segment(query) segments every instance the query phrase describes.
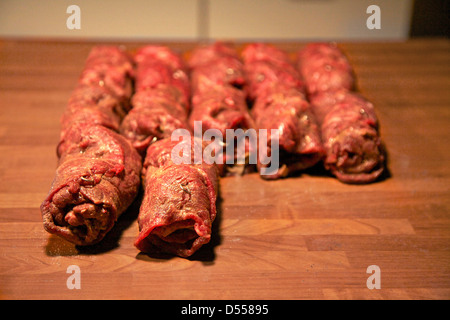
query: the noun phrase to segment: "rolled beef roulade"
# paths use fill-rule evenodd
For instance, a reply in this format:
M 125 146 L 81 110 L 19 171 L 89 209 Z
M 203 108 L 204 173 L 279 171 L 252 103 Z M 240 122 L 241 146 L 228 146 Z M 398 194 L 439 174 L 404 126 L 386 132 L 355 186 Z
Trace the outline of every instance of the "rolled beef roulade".
M 248 130 L 255 127 L 249 113 L 245 93 L 242 89 L 245 79 L 243 64 L 236 50 L 232 45 L 219 42 L 197 48 L 191 55 L 188 63 L 190 67 L 192 83 L 192 110 L 189 117 L 189 124 L 196 133 L 195 123 L 201 124 L 202 134 L 213 128 L 222 138 L 220 142 L 214 141 L 217 150 L 222 153 L 220 169 L 221 175 L 240 175 L 252 171 L 256 163 L 249 163 L 251 154 L 255 149 L 250 142 Z
M 298 71 L 290 60 L 289 56 L 286 52 L 271 45 L 263 43 L 254 43 L 245 46 L 241 54 L 244 64 L 245 76 L 246 80 L 245 87 L 248 99 L 252 102 L 273 92 L 274 88 L 279 91 L 279 90 L 295 88 L 302 93 L 304 93 L 304 85 L 302 80 Z
M 60 141 L 57 148 L 58 164 L 55 176 L 48 195 L 41 205 L 41 211 L 45 229 L 50 233 L 55 234 L 77 245 L 90 245 L 99 242 L 111 229 L 118 218 L 134 200 L 140 187 L 140 172 L 142 165 L 142 158 L 126 139 L 117 133 L 121 122 L 129 108 L 129 100 L 132 94 L 134 67 L 129 55 L 119 47 L 111 46 L 96 46 L 91 49 L 75 90 L 71 94 L 68 104 L 61 118 L 61 126 Z
M 136 90 L 131 100 L 132 108 L 121 123 L 120 133 L 130 140 L 141 155 L 145 156 L 146 150 L 151 143 L 170 136 L 175 129 L 190 129 L 187 120 L 190 102 L 190 83 L 183 62 L 178 54 L 163 46 L 146 46 L 138 50 L 134 58 L 136 66 Z
M 92 124 L 102 125 L 115 131 L 119 131 L 121 121 L 122 121 L 126 113 L 123 105 L 118 98 L 111 93 L 106 88 L 99 86 L 84 86 L 78 86 L 73 92 L 70 98 L 67 106 L 61 118 L 61 137 L 65 136 L 65 132 L 73 123 L 82 122 L 88 122 Z
M 267 155 L 271 158 L 278 157 L 278 165 L 274 167 L 275 164 L 260 158 L 258 162 L 258 169 L 263 179 L 276 179 L 286 177 L 294 173 L 311 167 L 318 163 L 324 155 L 324 151 L 321 140 L 319 128 L 309 102 L 306 99 L 303 94 L 294 88 L 289 89 L 274 90 L 274 92 L 261 99 L 257 99 L 251 111 L 252 116 L 258 129 L 265 129 L 267 133 L 267 146 L 268 150 Z M 278 129 L 278 134 L 276 142 L 274 141 L 271 133 L 273 129 Z
M 201 124 L 201 134 L 205 133 L 212 128 L 221 136 L 222 140 L 212 142 L 216 144 L 215 149 L 222 153 L 220 166 L 221 176 L 234 175 L 241 175 L 253 170 L 254 163 L 249 162 L 251 153 L 255 152 L 254 144 L 250 144 L 251 137 L 246 138 L 248 129 L 254 129 L 254 123 L 248 111 L 244 93 L 240 90 L 231 86 L 220 86 L 211 84 L 210 90 L 205 90 L 200 94 L 194 94 L 192 101 L 192 111 L 189 117 L 189 123 L 195 133 L 198 129 L 194 126 L 198 123 Z M 204 87 L 206 82 L 202 82 Z
M 267 140 L 268 154 L 271 158 L 278 157 L 278 166 L 271 162 L 269 163 L 260 157 L 258 163 L 258 168 L 263 179 L 276 179 L 286 177 L 300 170 L 310 168 L 320 161 L 324 154 L 318 125 L 309 103 L 304 94 L 304 87 L 299 73 L 294 66 L 286 52 L 267 44 L 257 43 L 246 46 L 242 52 L 247 78 L 247 91 L 253 104 L 251 108 L 251 113 L 261 140 L 261 129 L 265 129 L 267 133 Z M 275 141 L 271 133 L 273 129 L 279 130 Z M 264 173 L 262 169 L 268 169 Z
M 150 144 L 156 141 L 170 136 L 175 129 L 183 129 L 190 130 L 187 120 L 186 106 L 178 99 L 179 91 L 176 87 L 169 85 L 162 84 L 150 90 L 145 90 L 136 92 L 132 99 L 133 108 L 125 117 L 120 127 L 121 134 L 131 141 L 140 154 L 144 157 L 147 148 Z
M 327 91 L 316 94 L 311 98 L 311 103 L 317 115 L 321 128 L 322 139 L 326 153 L 323 165 L 342 182 L 357 184 L 373 182 L 378 179 L 384 170 L 385 162 L 385 156 L 379 132 L 379 125 L 373 104 L 358 93 L 343 89 L 336 91 Z
M 129 111 L 129 100 L 133 91 L 133 86 L 134 68 L 131 57 L 124 49 L 116 46 L 96 46 L 92 48 L 86 60 L 85 65 L 78 82 L 78 86 L 99 87 L 103 87 L 121 102 L 124 109 Z
M 140 172 L 142 165 L 142 160 L 137 152 L 126 139 L 117 133 L 103 126 L 84 123 L 78 123 L 71 126 L 58 147 L 58 154 L 61 155 L 54 180 L 48 195 L 41 205 L 41 210 L 45 229 L 50 233 L 55 234 L 77 245 L 90 245 L 99 242 L 113 226 L 118 218 L 134 200 L 138 192 L 140 184 Z
M 298 52 L 297 58 L 298 68 L 304 81 L 308 97 L 319 92 L 328 91 L 332 91 L 342 89 L 353 90 L 356 85 L 356 81 L 353 69 L 348 59 L 336 43 L 310 43 Z
M 91 50 L 86 60 L 85 65 L 75 88 L 72 92 L 65 110 L 61 118 L 61 139 L 63 139 L 66 131 L 73 123 L 84 122 L 105 126 L 115 131 L 119 130 L 120 124 L 126 114 L 130 108 L 130 98 L 132 94 L 134 71 L 134 67 L 131 58 L 125 50 L 115 46 L 95 46 Z
M 198 93 L 202 88 L 202 81 L 205 80 L 221 86 L 230 85 L 241 89 L 245 82 L 245 76 L 242 62 L 236 49 L 231 44 L 220 42 L 216 42 L 212 44 L 200 46 L 194 49 L 188 60 L 188 65 L 190 69 L 191 84 L 194 91 Z
M 136 66 L 135 89 L 136 92 L 154 88 L 161 84 L 166 84 L 171 85 L 177 88 L 181 91 L 181 99 L 183 104 L 187 107 L 189 107 L 190 94 L 190 82 L 187 67 L 180 54 L 165 46 L 153 45 L 148 45 L 138 49 L 133 59 Z
M 160 140 L 154 143 L 148 148 L 143 170 L 144 194 L 138 218 L 139 230 L 139 235 L 134 245 L 143 253 L 167 253 L 177 255 L 181 257 L 188 257 L 195 253 L 202 246 L 210 241 L 212 224 L 216 216 L 216 202 L 218 191 L 219 175 L 217 167 L 214 163 L 210 164 L 204 161 L 198 164 L 194 164 L 194 149 L 198 148 L 201 153 L 205 145 L 200 142 L 196 143 L 194 137 L 179 143 L 166 139 Z M 187 155 L 188 161 L 182 161 L 174 160 L 174 156 L 178 155 L 181 149 L 191 154 Z M 180 148 L 172 154 L 173 147 Z
M 322 138 L 326 154 L 324 161 L 324 167 L 340 180 L 345 183 L 361 184 L 376 181 L 381 175 L 385 169 L 385 154 L 379 132 L 379 124 L 373 104 L 356 91 L 356 80 L 353 69 L 343 51 L 334 43 L 312 43 L 300 50 L 297 55 L 298 59 L 297 64 L 305 83 L 312 107 L 320 126 Z

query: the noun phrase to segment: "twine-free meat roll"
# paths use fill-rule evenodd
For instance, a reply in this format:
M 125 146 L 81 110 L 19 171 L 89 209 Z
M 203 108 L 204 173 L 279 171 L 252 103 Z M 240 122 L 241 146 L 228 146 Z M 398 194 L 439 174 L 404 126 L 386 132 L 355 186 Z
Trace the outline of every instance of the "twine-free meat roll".
M 203 88 L 201 94 L 194 94 L 192 101 L 193 108 L 189 118 L 189 122 L 192 128 L 195 121 L 201 121 L 203 131 L 210 129 L 218 129 L 225 139 L 227 129 L 236 129 L 240 128 L 247 129 L 252 127 L 252 121 L 249 115 L 244 92 L 232 86 L 222 86 L 210 83 L 207 91 Z M 202 86 L 205 87 L 205 81 Z
M 179 100 L 180 91 L 172 85 L 161 84 L 150 90 L 144 90 L 136 92 L 132 99 L 132 103 L 133 107 L 125 117 L 120 127 L 121 134 L 131 141 L 141 155 L 145 155 L 146 150 L 150 144 L 160 139 L 171 136 L 172 132 L 177 129 L 183 129 L 190 130 L 187 120 L 186 106 Z
M 316 94 L 311 98 L 311 103 L 315 111 L 321 127 L 321 133 L 326 155 L 324 159 L 324 167 L 343 182 L 356 184 L 369 183 L 377 180 L 384 171 L 385 163 L 385 155 L 379 131 L 379 124 L 373 104 L 366 99 L 361 94 L 343 89 L 336 91 L 327 91 Z
M 129 54 L 123 48 L 116 46 L 99 45 L 92 48 L 86 60 L 85 65 L 78 81 L 78 85 L 83 86 L 95 87 L 99 86 L 105 88 L 123 104 L 124 108 L 129 109 L 129 100 L 133 91 L 133 86 L 134 68 L 132 60 Z
M 348 59 L 342 50 L 338 47 L 336 43 L 310 43 L 298 52 L 298 68 L 304 81 L 306 91 L 310 96 L 323 91 L 332 91 L 342 89 L 353 90 L 356 85 L 356 81 L 353 69 Z
M 241 54 L 244 64 L 245 76 L 246 80 L 245 87 L 248 99 L 252 102 L 262 96 L 266 96 L 271 93 L 274 89 L 279 90 L 294 88 L 303 93 L 304 89 L 303 82 L 298 71 L 290 60 L 289 55 L 284 51 L 274 46 L 263 43 L 254 43 L 245 46 Z
M 320 161 L 323 155 L 323 150 L 318 126 L 310 105 L 305 96 L 303 83 L 300 75 L 286 52 L 268 44 L 258 43 L 246 46 L 242 52 L 247 78 L 246 86 L 249 97 L 253 102 L 251 113 L 258 130 L 264 129 L 267 133 L 267 147 L 272 158 L 278 157 L 278 167 L 273 163 L 266 163 L 260 158 L 258 162 L 258 168 L 261 174 L 263 169 L 271 169 L 260 177 L 267 179 L 276 179 L 286 177 L 300 170 L 310 168 Z M 278 130 L 278 136 L 274 137 L 271 133 L 273 129 Z
M 97 243 L 111 230 L 118 218 L 134 200 L 140 187 L 140 172 L 142 165 L 141 157 L 126 139 L 117 133 L 121 122 L 129 108 L 129 102 L 132 92 L 134 69 L 132 61 L 125 51 L 116 46 L 96 46 L 91 49 L 76 87 L 72 93 L 61 119 L 60 141 L 57 148 L 58 164 L 53 182 L 47 196 L 41 205 L 41 211 L 45 230 L 78 245 L 89 245 Z
M 235 47 L 230 44 L 222 42 L 213 42 L 215 43 L 196 47 L 190 55 L 188 61 L 188 65 L 190 69 L 191 85 L 194 92 L 202 91 L 202 82 L 205 80 L 221 86 L 226 86 L 228 85 L 240 88 L 245 84 L 245 76 L 242 62 Z
M 245 93 L 242 89 L 245 79 L 244 66 L 236 50 L 232 45 L 221 42 L 217 42 L 196 48 L 189 58 L 188 63 L 191 72 L 192 102 L 192 110 L 189 117 L 189 125 L 195 131 L 195 123 L 201 123 L 202 134 L 214 128 L 222 137 L 221 146 L 217 145 L 218 151 L 222 145 L 222 156 L 221 175 L 238 175 L 246 173 L 252 170 L 254 164 L 248 163 L 252 147 L 245 135 L 248 129 L 253 129 L 254 125 L 249 113 Z M 231 131 L 233 137 L 226 133 Z M 235 140 L 235 134 L 240 136 Z M 233 144 L 233 148 L 227 147 Z
M 140 172 L 142 165 L 142 159 L 126 138 L 103 126 L 80 122 L 72 125 L 58 146 L 58 153 L 60 157 L 55 176 L 48 195 L 41 205 L 41 210 L 45 229 L 50 233 L 55 234 L 77 245 L 91 245 L 99 242 L 111 230 L 119 216 L 125 211 L 135 198 L 140 186 Z
M 155 141 L 170 136 L 175 129 L 189 129 L 187 118 L 190 102 L 190 85 L 184 64 L 180 56 L 165 46 L 153 46 L 149 45 L 139 49 L 134 58 L 136 69 L 135 81 L 136 89 L 131 101 L 132 108 L 125 117 L 120 127 L 121 134 L 131 141 L 140 154 L 144 156 L 147 148 Z
M 189 257 L 211 240 L 212 224 L 216 216 L 216 205 L 219 175 L 217 167 L 214 163 L 209 164 L 202 160 L 199 164 L 194 164 L 194 150 L 196 145 L 193 137 L 191 140 L 183 141 L 188 146 L 184 150 L 192 153 L 186 157 L 190 160 L 180 163 L 173 159 L 172 149 L 180 143 L 166 139 L 160 140 L 152 144 L 147 150 L 146 158 L 144 162 L 144 194 L 138 218 L 139 230 L 139 235 L 135 242 L 135 246 L 141 251 L 147 253 L 165 253 L 177 255 L 181 257 Z M 197 147 L 202 151 L 204 145 L 200 141 Z
M 180 54 L 166 46 L 152 45 L 148 45 L 138 49 L 133 58 L 136 70 L 135 83 L 135 91 L 149 90 L 156 87 L 161 84 L 168 84 L 177 88 L 181 91 L 182 103 L 188 107 L 189 107 L 190 94 L 191 88 L 187 67 Z
M 274 163 L 265 162 L 262 158 L 258 160 L 258 169 L 261 174 L 263 169 L 268 170 L 261 177 L 267 179 L 276 179 L 286 177 L 294 173 L 311 167 L 318 163 L 322 158 L 324 154 L 324 150 L 322 144 L 318 125 L 310 104 L 301 92 L 294 88 L 288 89 L 275 90 L 265 97 L 256 100 L 251 111 L 257 129 L 265 129 L 267 133 L 267 143 L 268 153 L 273 159 L 278 153 L 278 166 L 274 167 Z M 276 137 L 276 142 L 273 140 L 272 129 L 278 129 L 278 134 Z
M 130 98 L 132 94 L 134 71 L 134 67 L 131 58 L 126 51 L 118 47 L 102 45 L 93 47 L 89 53 L 75 89 L 71 93 L 68 103 L 61 118 L 61 138 L 63 138 L 67 129 L 74 123 L 81 122 L 86 122 L 92 124 L 102 125 L 115 131 L 119 130 L 120 124 L 130 107 Z
M 119 131 L 120 125 L 127 111 L 120 99 L 113 94 L 103 86 L 97 86 L 79 85 L 72 93 L 67 106 L 61 118 L 61 137 L 63 137 L 66 131 L 73 123 L 82 122 L 88 122 L 92 124 L 102 125 L 115 131 Z
M 190 84 L 187 79 L 183 62 L 178 55 L 166 47 L 154 46 L 147 46 L 138 50 L 134 59 L 136 63 L 136 91 L 132 99 L 132 109 L 121 123 L 121 133 L 130 140 L 138 151 L 145 156 L 141 177 L 144 193 L 138 216 L 139 235 L 134 244 L 141 251 L 147 253 L 163 252 L 184 257 L 190 256 L 211 239 L 211 227 L 216 215 L 216 199 L 218 190 L 218 170 L 215 164 L 202 162 L 194 164 L 193 154 L 189 156 L 187 163 L 179 163 L 172 158 L 172 150 L 178 143 L 171 140 L 172 133 L 177 129 L 183 129 L 183 133 L 190 133 L 191 129 L 186 119 L 190 108 Z M 188 146 L 188 151 L 195 150 L 195 144 Z
M 373 104 L 356 91 L 356 81 L 353 69 L 343 51 L 334 43 L 313 43 L 298 51 L 298 67 L 304 80 L 312 107 L 320 126 L 322 138 L 326 154 L 324 161 L 324 167 L 328 170 L 342 182 L 356 184 L 369 183 L 377 180 L 385 170 L 385 154 L 379 132 L 379 124 Z

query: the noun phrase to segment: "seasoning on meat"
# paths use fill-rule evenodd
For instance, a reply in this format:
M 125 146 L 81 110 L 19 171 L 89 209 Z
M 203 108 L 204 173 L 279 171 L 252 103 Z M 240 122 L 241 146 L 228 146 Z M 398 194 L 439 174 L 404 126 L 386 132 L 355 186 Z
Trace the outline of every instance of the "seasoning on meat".
M 279 168 L 269 174 L 261 175 L 264 179 L 275 179 L 285 177 L 297 171 L 310 168 L 320 161 L 323 155 L 323 149 L 316 120 L 309 103 L 305 98 L 303 83 L 299 73 L 291 62 L 287 53 L 271 45 L 259 43 L 246 45 L 242 53 L 247 77 L 246 89 L 249 98 L 253 103 L 251 110 L 251 114 L 258 129 L 278 129 L 278 143 L 274 144 L 273 136 L 268 135 L 267 146 L 270 152 L 279 152 Z M 258 170 L 271 165 L 262 163 L 261 158 L 258 162 Z
M 313 95 L 319 92 L 336 90 L 341 89 L 353 90 L 356 85 L 356 81 L 353 69 L 349 61 L 345 55 L 335 43 L 310 43 L 303 49 L 298 52 L 298 68 L 303 78 L 308 95 Z
M 211 227 L 216 215 L 216 200 L 218 189 L 218 170 L 216 165 L 206 163 L 194 164 L 194 154 L 190 155 L 188 163 L 179 163 L 173 159 L 172 149 L 180 143 L 171 140 L 175 129 L 182 129 L 189 134 L 191 129 L 186 120 L 190 105 L 190 85 L 183 62 L 180 57 L 168 48 L 160 46 L 146 46 L 138 50 L 134 58 L 136 65 L 136 90 L 132 98 L 132 108 L 123 121 L 120 128 L 121 132 L 145 158 L 141 175 L 141 180 L 144 193 L 138 216 L 139 235 L 134 244 L 141 251 L 146 253 L 163 252 L 184 257 L 190 256 L 211 239 Z M 189 149 L 195 150 L 194 143 Z M 194 138 L 189 135 L 189 142 Z M 200 149 L 205 147 L 200 143 Z
M 86 60 L 85 65 L 78 82 L 80 86 L 98 87 L 98 86 L 106 88 L 112 95 L 119 99 L 126 109 L 129 109 L 129 100 L 133 90 L 133 84 L 132 80 L 134 75 L 134 68 L 130 57 L 124 49 L 114 46 L 101 45 L 92 48 Z
M 278 129 L 277 146 L 279 154 L 279 168 L 270 174 L 260 176 L 266 179 L 274 179 L 286 177 L 296 172 L 312 167 L 322 159 L 324 153 L 319 130 L 316 120 L 309 103 L 305 98 L 303 94 L 294 88 L 289 89 L 275 90 L 265 98 L 257 99 L 251 111 L 252 116 L 258 128 L 271 129 Z M 272 146 L 274 143 L 270 134 L 268 133 L 267 146 L 269 150 L 268 154 L 273 153 Z M 259 160 L 258 165 L 259 170 L 269 167 L 270 163 L 265 164 Z
M 375 112 L 373 104 L 359 93 L 354 91 L 356 82 L 352 68 L 347 58 L 337 45 L 332 43 L 311 43 L 298 52 L 298 67 L 305 81 L 310 101 L 321 128 L 321 134 L 326 154 L 323 165 L 342 182 L 358 184 L 376 181 L 381 176 L 385 166 L 385 158 L 379 131 L 379 124 Z
M 41 205 L 44 227 L 48 231 L 78 245 L 90 245 L 99 242 L 111 229 L 118 218 L 134 200 L 138 192 L 140 184 L 141 157 L 126 139 L 117 133 L 103 126 L 80 122 L 72 125 L 58 147 L 58 152 L 61 156 L 57 168 L 55 177 L 48 195 Z
M 347 183 L 368 183 L 377 180 L 384 170 L 384 162 L 385 158 L 378 127 L 379 127 L 373 104 L 356 92 L 341 89 L 337 91 L 327 91 L 316 94 L 311 98 L 311 103 L 317 112 L 326 154 L 323 166 L 341 181 Z
M 245 79 L 243 64 L 236 50 L 232 45 L 220 42 L 214 43 L 196 48 L 190 56 L 188 62 L 191 71 L 192 99 L 192 111 L 189 118 L 190 127 L 195 130 L 195 123 L 201 123 L 202 134 L 211 129 L 218 130 L 221 138 L 223 159 L 220 166 L 222 176 L 227 175 L 240 175 L 253 170 L 253 164 L 249 164 L 249 158 L 252 151 L 249 141 L 245 136 L 249 128 L 253 129 L 254 125 L 249 113 L 245 93 L 242 89 Z M 243 151 L 242 157 L 238 152 L 241 142 Z M 238 134 L 237 129 L 241 129 L 242 136 Z M 228 136 L 227 132 L 234 133 Z M 228 147 L 233 145 L 233 148 Z
M 157 140 L 170 136 L 175 129 L 190 129 L 187 120 L 187 114 L 189 110 L 190 85 L 186 68 L 180 56 L 166 47 L 149 45 L 139 49 L 134 58 L 136 66 L 135 92 L 131 100 L 132 108 L 123 121 L 120 128 L 121 134 L 131 141 L 140 154 L 144 156 L 149 145 Z
M 147 150 L 143 171 L 144 194 L 138 218 L 139 230 L 139 235 L 134 245 L 141 251 L 147 253 L 163 252 L 184 257 L 188 257 L 195 253 L 202 246 L 210 241 L 212 224 L 216 216 L 216 204 L 219 174 L 216 164 L 208 164 L 204 161 L 200 164 L 193 164 L 194 147 L 198 146 L 202 149 L 204 145 L 192 138 L 179 143 L 188 143 L 192 158 L 190 163 L 174 163 L 173 159 L 172 150 L 179 142 L 163 139 L 152 144 Z
M 127 140 L 116 132 L 129 107 L 129 99 L 132 93 L 133 64 L 125 51 L 115 46 L 97 46 L 91 50 L 76 88 L 72 93 L 65 111 L 61 118 L 61 128 L 60 141 L 57 148 L 58 162 L 55 177 L 48 195 L 41 205 L 44 228 L 48 231 L 78 245 L 90 245 L 101 241 L 111 229 L 118 218 L 134 200 L 140 187 L 140 175 L 142 160 L 140 156 Z

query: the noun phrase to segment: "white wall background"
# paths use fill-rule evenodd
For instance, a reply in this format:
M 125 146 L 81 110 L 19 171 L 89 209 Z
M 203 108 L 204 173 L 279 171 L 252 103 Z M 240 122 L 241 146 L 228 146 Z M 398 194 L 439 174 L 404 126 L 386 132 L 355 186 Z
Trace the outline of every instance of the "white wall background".
M 392 40 L 407 39 L 412 10 L 412 0 L 132 0 L 128 1 L 120 0 L 0 0 L 0 37 L 88 38 L 122 39 L 139 40 L 196 40 L 202 38 L 215 38 L 241 40 L 263 39 L 298 40 L 307 39 Z M 367 7 L 373 3 L 381 8 L 381 30 L 369 30 L 366 26 L 366 21 L 369 16 L 366 12 Z M 70 15 L 65 10 L 73 3 L 81 8 L 81 30 L 69 30 L 66 26 L 66 21 Z

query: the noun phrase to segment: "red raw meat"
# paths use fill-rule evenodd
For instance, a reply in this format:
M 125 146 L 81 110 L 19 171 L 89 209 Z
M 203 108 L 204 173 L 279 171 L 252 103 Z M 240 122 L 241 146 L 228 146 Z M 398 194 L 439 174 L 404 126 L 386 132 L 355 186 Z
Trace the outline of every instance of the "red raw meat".
M 194 125 L 194 121 L 202 121 L 203 132 L 209 129 L 219 129 L 225 139 L 226 133 L 226 129 L 233 129 L 242 128 L 247 129 L 252 127 L 252 121 L 249 115 L 246 101 L 246 97 L 243 91 L 231 86 L 212 85 L 207 88 L 205 88 L 199 93 L 195 93 L 192 100 L 193 108 L 189 118 L 191 128 Z
M 288 176 L 295 172 L 309 168 L 315 165 L 322 159 L 324 152 L 321 140 L 319 128 L 316 121 L 315 116 L 309 103 L 301 92 L 294 88 L 288 89 L 275 90 L 268 96 L 261 99 L 257 99 L 251 111 L 252 116 L 258 129 L 267 129 L 269 151 L 273 143 L 270 134 L 270 129 L 278 129 L 279 134 L 278 138 L 279 164 L 279 169 L 272 174 L 261 175 L 266 179 L 275 179 Z M 264 167 L 269 167 L 270 164 L 263 165 L 259 160 L 258 165 L 259 170 Z
M 155 142 L 148 148 L 144 166 L 144 195 L 138 218 L 139 230 L 139 235 L 134 245 L 141 251 L 147 253 L 163 252 L 185 257 L 191 256 L 202 246 L 210 241 L 212 224 L 216 216 L 216 204 L 219 174 L 215 164 L 208 164 L 203 161 L 201 164 L 174 164 L 171 155 L 172 149 L 179 143 L 166 139 Z M 190 148 L 193 161 L 195 143 L 192 137 Z
M 81 122 L 85 122 L 102 125 L 118 132 L 120 124 L 130 107 L 130 98 L 132 94 L 132 85 L 134 73 L 134 67 L 130 56 L 123 50 L 114 46 L 96 46 L 91 49 L 76 87 L 69 98 L 68 104 L 61 118 L 61 139 L 65 135 L 65 131 L 74 123 Z
M 191 71 L 191 83 L 193 90 L 198 93 L 202 88 L 202 81 L 212 82 L 215 84 L 223 86 L 228 85 L 234 86 L 239 88 L 243 86 L 245 81 L 245 77 L 243 68 L 243 64 L 236 50 L 232 45 L 220 42 L 216 42 L 212 44 L 199 47 L 193 50 L 188 63 Z
M 190 69 L 194 69 L 202 65 L 207 64 L 215 60 L 219 57 L 227 57 L 234 58 L 238 60 L 240 59 L 239 55 L 234 46 L 230 43 L 217 41 L 211 44 L 207 44 L 196 47 L 191 53 L 188 59 L 188 65 Z
M 192 111 L 189 117 L 190 126 L 194 129 L 194 122 L 200 121 L 202 125 L 202 134 L 209 129 L 219 130 L 223 139 L 223 165 L 219 165 L 221 175 L 230 175 L 241 174 L 251 171 L 253 166 L 248 163 L 249 155 L 252 151 L 248 139 L 245 140 L 245 146 L 242 164 L 237 161 L 238 156 L 237 151 L 238 146 L 236 142 L 234 154 L 227 154 L 226 145 L 231 142 L 227 140 L 227 130 L 241 129 L 245 132 L 254 128 L 253 121 L 249 115 L 245 92 L 240 89 L 244 84 L 245 76 L 242 62 L 235 48 L 228 44 L 218 42 L 197 48 L 192 54 L 188 63 L 191 67 L 192 83 Z
M 146 46 L 138 50 L 134 58 L 136 66 L 136 91 L 131 100 L 132 108 L 123 121 L 120 127 L 120 132 L 131 141 L 140 154 L 144 156 L 149 145 L 159 139 L 169 137 L 175 129 L 184 129 L 191 130 L 186 120 L 189 109 L 190 84 L 181 57 L 166 47 L 162 46 Z M 181 75 L 179 78 L 174 75 Z
M 353 69 L 345 55 L 335 43 L 310 43 L 298 52 L 298 68 L 305 82 L 306 88 L 308 95 L 313 95 L 319 92 L 342 89 L 353 90 L 355 86 L 356 82 Z
M 272 146 L 274 142 L 270 133 L 271 129 L 279 129 L 278 151 L 280 167 L 271 174 L 260 175 L 266 179 L 275 179 L 285 177 L 297 171 L 310 168 L 320 161 L 323 155 L 323 149 L 316 120 L 311 108 L 304 94 L 304 87 L 299 73 L 291 62 L 288 55 L 283 51 L 271 45 L 258 43 L 260 44 L 251 44 L 245 47 L 242 54 L 247 75 L 247 91 L 253 103 L 251 114 L 258 130 L 266 129 L 268 136 L 268 150 L 273 154 Z M 263 165 L 261 159 L 258 160 L 258 168 L 271 167 L 272 164 Z
M 138 91 L 154 88 L 160 84 L 173 85 L 181 91 L 184 99 L 184 103 L 188 104 L 190 97 L 190 82 L 187 69 L 181 56 L 166 46 L 149 45 L 141 48 L 137 51 L 134 57 L 134 61 L 136 65 L 135 90 Z
M 123 103 L 115 96 L 104 87 L 100 86 L 79 85 L 73 92 L 70 98 L 67 106 L 61 118 L 61 137 L 63 137 L 66 129 L 70 128 L 73 123 L 80 122 L 89 122 L 89 123 L 102 125 L 118 132 L 122 120 L 126 113 Z
M 127 140 L 116 132 L 129 107 L 134 69 L 131 59 L 124 50 L 113 46 L 98 46 L 91 50 L 77 86 L 71 95 L 66 109 L 61 118 L 61 130 L 57 153 L 59 160 L 55 177 L 48 195 L 41 205 L 41 212 L 46 230 L 78 245 L 90 245 L 101 241 L 111 229 L 118 218 L 134 200 L 140 187 L 140 171 L 143 163 L 140 156 Z
M 318 116 L 323 141 L 326 154 L 324 161 L 325 168 L 331 171 L 340 181 L 348 183 L 367 183 L 375 181 L 384 172 L 384 153 L 378 127 L 378 122 L 373 105 L 358 93 L 342 89 L 337 91 L 327 91 L 316 94 L 311 99 L 311 103 Z
M 297 53 L 298 67 L 305 81 L 310 100 L 321 129 L 321 134 L 326 154 L 323 165 L 342 182 L 356 184 L 369 183 L 377 180 L 385 170 L 385 154 L 379 132 L 378 120 L 372 103 L 355 91 L 356 80 L 351 66 L 348 59 L 335 43 L 311 43 Z
M 179 143 L 171 141 L 171 136 L 175 129 L 185 129 L 189 132 L 191 128 L 186 120 L 189 109 L 190 84 L 185 76 L 185 68 L 179 56 L 167 48 L 158 46 L 147 46 L 139 50 L 135 56 L 136 68 L 136 91 L 132 99 L 132 109 L 121 123 L 121 133 L 130 140 L 139 152 L 145 156 L 141 179 L 144 193 L 138 217 L 139 236 L 134 245 L 141 251 L 147 253 L 163 252 L 185 257 L 190 256 L 211 239 L 211 227 L 216 215 L 216 200 L 218 189 L 218 167 L 214 164 L 193 164 L 193 160 L 186 164 L 173 163 L 171 154 L 172 148 Z M 183 77 L 174 76 L 178 74 Z
M 247 93 L 249 100 L 253 101 L 262 96 L 270 95 L 274 89 L 279 90 L 294 88 L 303 93 L 304 91 L 304 85 L 299 73 L 291 62 L 288 55 L 283 51 L 271 45 L 261 43 L 249 44 L 243 49 L 242 54 L 244 64 L 246 79 L 246 85 L 245 89 Z
M 124 119 L 120 128 L 120 132 L 133 143 L 133 146 L 138 150 L 140 154 L 144 155 L 149 145 L 157 140 L 170 136 L 175 129 L 182 129 L 191 130 L 187 122 L 186 105 L 180 99 L 180 92 L 176 87 L 163 84 L 160 85 L 150 90 L 146 90 L 138 91 L 132 98 L 132 103 L 133 107 Z
M 129 107 L 128 103 L 131 96 L 133 88 L 132 79 L 134 76 L 134 68 L 130 57 L 125 50 L 115 46 L 108 46 L 96 46 L 92 48 L 87 59 L 79 80 L 79 85 L 96 86 L 104 87 L 108 90 L 123 103 L 125 107 Z
M 41 210 L 45 228 L 49 233 L 53 233 L 65 239 L 78 245 L 90 245 L 99 242 L 111 229 L 118 218 L 134 200 L 138 192 L 140 184 L 140 174 L 142 163 L 141 157 L 126 139 L 117 133 L 103 126 L 80 122 L 72 125 L 58 146 L 58 153 L 60 157 L 55 177 L 48 195 L 41 205 Z

